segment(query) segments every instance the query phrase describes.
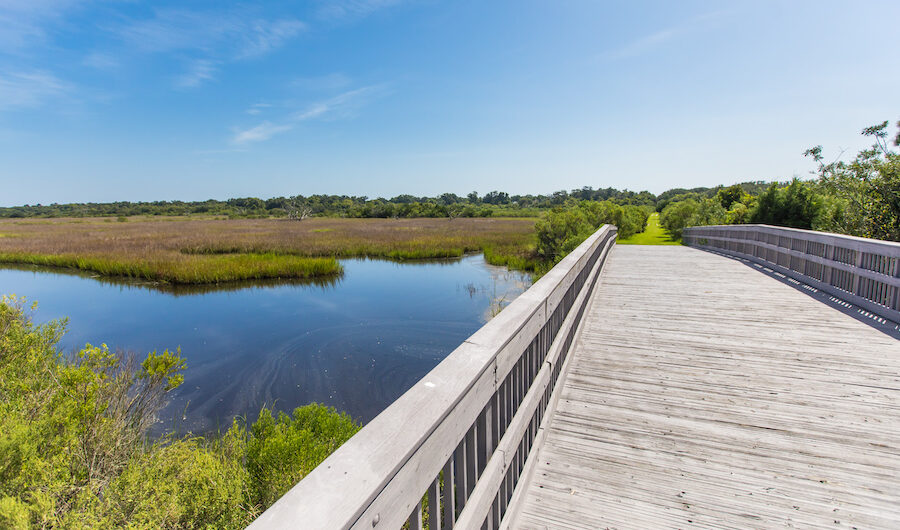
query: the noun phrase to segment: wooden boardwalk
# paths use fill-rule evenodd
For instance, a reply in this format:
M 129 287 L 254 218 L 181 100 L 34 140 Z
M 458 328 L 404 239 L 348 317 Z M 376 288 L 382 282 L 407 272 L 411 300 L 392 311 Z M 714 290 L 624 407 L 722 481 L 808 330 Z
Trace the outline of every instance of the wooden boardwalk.
M 535 465 L 523 479 L 524 494 L 516 509 L 513 528 L 824 528 L 900 528 L 900 342 L 833 308 L 740 262 L 692 248 L 617 246 L 604 269 L 563 383 L 561 398 L 552 415 Z

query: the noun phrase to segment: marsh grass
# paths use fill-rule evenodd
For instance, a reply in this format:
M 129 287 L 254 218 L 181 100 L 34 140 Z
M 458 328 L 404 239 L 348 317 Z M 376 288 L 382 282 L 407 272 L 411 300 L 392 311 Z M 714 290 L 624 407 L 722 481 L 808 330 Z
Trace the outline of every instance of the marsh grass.
M 412 260 L 458 257 L 470 252 L 484 251 L 489 263 L 533 271 L 536 261 L 532 258 L 534 248 L 533 219 L 309 219 L 301 222 L 277 219 L 227 220 L 184 218 L 153 219 L 131 218 L 126 223 L 107 223 L 105 219 L 51 219 L 39 221 L 0 220 L 0 232 L 8 236 L 0 239 L 0 262 L 71 268 L 99 274 L 179 284 L 196 284 L 265 279 L 313 278 L 339 275 L 342 270 L 336 258 L 361 257 Z
M 280 278 L 310 278 L 341 274 L 341 265 L 333 258 L 304 258 L 290 255 L 266 254 L 241 254 L 206 256 L 186 256 L 174 259 L 153 259 L 145 261 L 140 259 L 68 254 L 57 255 L 49 254 L 7 253 L 0 253 L 0 263 L 9 263 L 68 268 L 94 272 L 101 275 L 166 282 L 173 284 L 200 284 Z

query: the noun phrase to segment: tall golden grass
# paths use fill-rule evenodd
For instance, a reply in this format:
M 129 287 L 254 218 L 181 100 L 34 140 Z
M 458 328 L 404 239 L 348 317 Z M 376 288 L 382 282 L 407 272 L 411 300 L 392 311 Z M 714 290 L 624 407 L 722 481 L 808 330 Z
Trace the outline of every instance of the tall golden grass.
M 402 260 L 456 257 L 468 252 L 483 251 L 491 263 L 522 269 L 533 268 L 534 219 L 341 219 L 319 218 L 296 221 L 277 219 L 223 220 L 188 218 L 132 218 L 125 222 L 112 222 L 108 219 L 80 219 L 0 220 L 0 262 L 44 265 L 79 269 L 109 276 L 121 276 L 180 284 L 215 283 L 248 279 L 309 278 L 341 274 L 338 257 L 370 257 Z

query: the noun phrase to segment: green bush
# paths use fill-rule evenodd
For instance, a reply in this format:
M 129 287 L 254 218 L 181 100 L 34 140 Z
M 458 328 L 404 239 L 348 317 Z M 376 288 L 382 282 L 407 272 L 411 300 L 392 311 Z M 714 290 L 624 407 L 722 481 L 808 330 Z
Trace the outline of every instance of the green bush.
M 756 207 L 751 214 L 751 222 L 755 223 L 804 229 L 811 229 L 816 222 L 823 210 L 823 204 L 821 196 L 814 192 L 809 185 L 795 178 L 787 187 L 779 187 L 773 183 L 766 191 L 759 196 Z
M 688 226 L 699 226 L 718 225 L 726 223 L 726 210 L 718 200 L 712 199 L 703 199 L 698 205 L 696 210 L 688 221 Z
M 317 404 L 313 404 L 295 409 L 292 416 L 280 412 L 276 419 L 268 409 L 262 409 L 257 420 L 251 427 L 246 456 L 253 498 L 256 503 L 263 506 L 270 505 L 313 469 L 330 454 L 360 429 L 347 414 L 339 413 L 332 408 Z
M 554 208 L 542 219 L 536 223 L 535 228 L 538 242 L 536 247 L 538 255 L 543 259 L 552 263 L 556 263 L 569 252 L 575 248 L 593 232 L 593 224 L 589 221 L 583 208 Z
M 184 439 L 157 446 L 134 459 L 111 485 L 106 497 L 108 520 L 116 525 L 132 525 L 142 527 L 193 528 L 202 527 L 241 528 L 249 524 L 256 512 L 250 508 L 247 473 L 240 461 L 223 452 L 206 447 L 197 439 Z
M 670 235 L 674 239 L 681 239 L 684 227 L 691 226 L 690 222 L 695 213 L 699 210 L 699 203 L 695 200 L 691 199 L 687 199 L 679 202 L 671 203 L 664 208 L 660 214 L 659 219 L 659 223 Z
M 652 208 L 632 205 L 620 205 L 610 201 L 595 201 L 583 200 L 577 203 L 571 200 L 567 204 L 551 209 L 535 226 L 537 242 L 536 251 L 539 261 L 533 268 L 538 276 L 550 269 L 557 262 L 574 249 L 604 224 L 616 225 L 619 237 L 624 238 L 644 231 Z
M 105 345 L 85 347 L 71 358 L 61 355 L 55 347 L 65 329 L 65 322 L 34 325 L 22 298 L 4 297 L 0 301 L 0 528 L 85 528 L 123 526 L 142 528 L 242 528 L 359 429 L 349 416 L 318 404 L 295 409 L 292 416 L 281 413 L 276 420 L 266 408 L 248 431 L 239 420 L 223 435 L 211 438 L 184 438 L 166 437 L 149 444 L 146 434 L 169 392 L 180 385 L 185 364 L 179 352 L 151 353 L 143 362 L 111 352 Z

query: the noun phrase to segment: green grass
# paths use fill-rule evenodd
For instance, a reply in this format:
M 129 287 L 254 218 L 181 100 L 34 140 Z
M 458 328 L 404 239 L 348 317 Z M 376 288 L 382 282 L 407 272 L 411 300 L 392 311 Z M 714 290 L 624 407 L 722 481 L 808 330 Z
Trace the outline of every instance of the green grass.
M 107 256 L 90 256 L 14 253 L 0 253 L 0 263 L 11 263 L 68 268 L 97 273 L 106 276 L 114 276 L 164 282 L 172 284 L 206 284 L 246 280 L 316 278 L 339 275 L 342 271 L 341 265 L 332 257 L 303 257 L 270 253 L 184 256 L 177 260 L 148 260 Z
M 658 213 L 653 213 L 649 217 L 645 231 L 634 235 L 628 238 L 618 240 L 616 244 L 635 245 L 677 245 L 681 244 L 681 240 L 673 240 L 669 234 L 659 226 L 658 219 Z

